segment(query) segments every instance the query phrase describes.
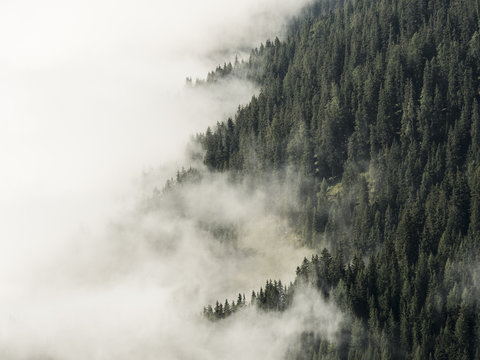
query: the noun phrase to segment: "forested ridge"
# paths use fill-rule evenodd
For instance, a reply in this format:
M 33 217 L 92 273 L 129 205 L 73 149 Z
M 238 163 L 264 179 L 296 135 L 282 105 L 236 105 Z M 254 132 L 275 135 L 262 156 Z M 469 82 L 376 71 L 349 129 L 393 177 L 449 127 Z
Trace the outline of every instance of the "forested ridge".
M 318 1 L 292 22 L 285 40 L 268 41 L 253 51 L 248 61 L 220 67 L 209 75 L 207 83 L 240 71 L 261 86 L 260 92 L 232 118 L 198 137 L 205 150 L 204 163 L 213 171 L 228 171 L 234 180 L 247 179 L 255 185 L 273 177 L 281 181 L 293 181 L 298 205 L 285 213 L 305 244 L 318 253 L 299 265 L 295 282 L 286 288 L 279 282 L 267 281 L 266 287 L 253 294 L 249 303 L 265 310 L 284 311 L 297 288 L 310 283 L 351 317 L 351 324 L 343 329 L 334 345 L 308 332 L 301 337 L 298 348 L 287 357 L 300 359 L 480 359 L 480 304 L 479 300 L 480 250 L 480 57 L 479 1 L 475 0 L 357 0 L 353 1 Z M 205 309 L 206 317 L 220 319 L 247 305 L 244 296 L 239 296 L 236 304 L 221 303 Z

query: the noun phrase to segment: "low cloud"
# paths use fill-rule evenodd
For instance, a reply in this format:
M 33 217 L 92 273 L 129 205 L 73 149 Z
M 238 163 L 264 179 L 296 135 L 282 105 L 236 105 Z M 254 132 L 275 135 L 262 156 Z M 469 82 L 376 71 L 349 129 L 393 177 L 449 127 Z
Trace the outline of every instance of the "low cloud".
M 253 308 L 214 326 L 201 317 L 203 305 L 257 289 L 269 278 L 293 281 L 294 269 L 310 251 L 295 246 L 295 235 L 275 209 L 267 191 L 252 191 L 241 185 L 232 186 L 223 175 L 206 176 L 202 182 L 182 187 L 173 203 L 166 197 L 147 211 L 142 198 L 156 186 L 160 188 L 183 165 L 188 166 L 185 146 L 190 136 L 234 114 L 238 105 L 249 101 L 258 88 L 240 78 L 202 89 L 184 87 L 185 77 L 202 77 L 218 64 L 278 34 L 287 20 L 309 1 L 250 1 L 239 3 L 214 0 L 198 3 L 179 1 L 172 5 L 148 1 L 111 3 L 103 1 L 63 2 L 52 0 L 40 4 L 26 0 L 0 4 L 0 44 L 4 50 L 0 56 L 0 95 L 6 105 L 0 111 L 3 127 L 0 137 L 0 160 L 2 166 L 0 250 L 0 359 L 144 359 L 239 358 L 241 349 L 263 355 L 256 358 L 277 359 L 284 349 L 282 341 L 311 326 L 301 321 L 293 328 L 293 318 L 300 318 L 295 306 L 284 314 L 256 314 Z M 235 245 L 212 235 L 207 223 L 237 228 Z M 334 313 L 319 297 L 311 295 L 305 303 L 315 302 L 303 312 L 306 320 L 312 311 Z M 274 341 L 273 348 L 255 341 L 256 337 Z M 254 332 L 247 325 L 257 318 Z M 336 318 L 327 321 L 334 330 Z M 141 178 L 142 170 L 153 175 Z
M 239 291 L 249 296 L 252 289 L 258 289 L 269 278 L 279 278 L 286 282 L 293 280 L 294 270 L 310 250 L 294 246 L 293 234 L 286 223 L 275 215 L 276 210 L 266 206 L 266 193 L 251 191 L 240 185 L 232 186 L 223 175 L 206 175 L 202 182 L 185 185 L 150 201 L 156 204 L 148 210 L 132 210 L 112 223 L 100 234 L 77 234 L 76 239 L 57 251 L 56 255 L 40 266 L 31 275 L 29 287 L 4 302 L 0 311 L 1 327 L 6 330 L 0 335 L 0 348 L 6 358 L 86 359 L 166 358 L 171 359 L 235 359 L 246 358 L 279 359 L 302 331 L 313 331 L 333 341 L 342 317 L 332 304 L 326 303 L 316 291 L 307 289 L 297 292 L 291 307 L 283 313 L 262 313 L 251 307 L 219 323 L 211 323 L 201 316 L 203 306 L 217 299 L 234 298 Z M 238 231 L 234 240 L 220 239 L 204 224 L 215 226 L 233 226 Z

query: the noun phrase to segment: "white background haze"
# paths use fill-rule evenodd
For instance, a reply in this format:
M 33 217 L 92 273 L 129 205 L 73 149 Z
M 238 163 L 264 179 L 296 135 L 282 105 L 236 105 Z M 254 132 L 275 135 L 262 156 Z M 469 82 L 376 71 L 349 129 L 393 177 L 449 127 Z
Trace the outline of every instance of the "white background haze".
M 293 326 L 293 319 L 301 319 L 298 305 L 282 318 L 271 319 L 272 315 L 257 316 L 257 324 L 251 327 L 252 317 L 220 325 L 207 325 L 199 315 L 203 305 L 217 298 L 234 297 L 237 291 L 249 292 L 268 278 L 291 278 L 305 251 L 291 248 L 288 228 L 271 214 L 261 193 L 247 195 L 241 188 L 231 188 L 222 177 L 211 179 L 185 192 L 188 217 L 180 217 L 176 208 L 165 205 L 149 215 L 136 210 L 136 204 L 142 196 L 141 172 L 157 167 L 155 180 L 160 188 L 185 162 L 185 146 L 190 136 L 234 113 L 239 103 L 246 103 L 256 90 L 250 83 L 235 81 L 208 92 L 193 92 L 183 87 L 187 76 L 202 78 L 218 65 L 269 38 L 280 35 L 288 17 L 295 15 L 308 0 L 295 0 L 115 1 L 4 0 L 0 4 L 0 359 L 228 359 L 247 358 L 278 359 L 287 344 L 282 340 L 304 328 Z M 206 215 L 241 225 L 240 248 L 249 251 L 243 258 L 234 250 L 216 248 L 214 240 L 195 226 Z M 329 330 L 338 320 L 331 308 L 326 319 L 318 299 L 307 304 L 308 314 L 319 313 Z M 278 321 L 291 325 L 283 330 Z M 277 251 L 269 252 L 273 240 Z

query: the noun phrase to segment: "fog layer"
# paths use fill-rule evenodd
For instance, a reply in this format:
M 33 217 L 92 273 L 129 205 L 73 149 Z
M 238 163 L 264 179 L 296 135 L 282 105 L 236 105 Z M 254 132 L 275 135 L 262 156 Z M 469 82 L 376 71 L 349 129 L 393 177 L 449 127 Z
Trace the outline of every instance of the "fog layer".
M 313 330 L 328 338 L 332 337 L 341 319 L 336 310 L 311 291 L 299 292 L 292 307 L 283 314 L 257 313 L 254 307 L 238 313 L 223 322 L 211 323 L 201 316 L 203 306 L 217 299 L 234 298 L 239 291 L 249 295 L 252 288 L 258 289 L 269 276 L 291 280 L 296 266 L 309 251 L 293 246 L 295 240 L 286 223 L 274 215 L 275 210 L 267 206 L 266 194 L 231 185 L 222 175 L 206 176 L 200 183 L 183 186 L 162 196 L 148 199 L 138 209 L 127 212 L 111 223 L 99 234 L 85 232 L 76 234 L 74 241 L 62 245 L 49 262 L 37 267 L 35 274 L 30 274 L 28 289 L 7 294 L 2 300 L 2 329 L 0 344 L 2 357 L 17 359 L 34 357 L 60 359 L 128 359 L 132 358 L 147 359 L 161 358 L 170 359 L 241 359 L 246 358 L 279 359 L 302 331 Z M 210 230 L 209 226 L 229 226 L 238 230 L 233 240 L 218 239 Z
M 287 18 L 295 14 L 307 1 L 205 1 L 201 2 L 105 1 L 49 1 L 39 3 L 34 1 L 5 1 L 0 4 L 0 116 L 2 127 L 0 138 L 1 187 L 0 192 L 0 358 L 95 359 L 143 359 L 240 358 L 240 348 L 257 351 L 261 359 L 277 359 L 289 339 L 305 327 L 301 320 L 293 325 L 293 318 L 308 318 L 313 311 L 323 317 L 325 307 L 315 299 L 299 316 L 297 307 L 279 318 L 272 315 L 255 316 L 257 322 L 252 331 L 253 309 L 222 325 L 209 326 L 200 315 L 203 306 L 218 298 L 233 297 L 239 291 L 248 293 L 269 278 L 292 280 L 295 267 L 308 252 L 294 247 L 288 226 L 272 212 L 264 193 L 247 191 L 242 187 L 232 187 L 221 175 L 184 189 L 174 203 L 167 200 L 147 212 L 141 205 L 141 172 L 153 168 L 161 168 L 153 182 L 160 187 L 185 161 L 185 146 L 190 136 L 234 113 L 238 104 L 247 102 L 257 89 L 251 84 L 238 80 L 204 92 L 184 88 L 185 77 L 202 77 L 218 64 L 280 33 Z M 199 224 L 211 221 L 236 226 L 240 230 L 236 246 L 220 242 Z M 330 333 L 338 320 L 330 308 L 331 317 L 324 321 Z M 265 345 L 269 339 L 279 346 L 271 348 Z

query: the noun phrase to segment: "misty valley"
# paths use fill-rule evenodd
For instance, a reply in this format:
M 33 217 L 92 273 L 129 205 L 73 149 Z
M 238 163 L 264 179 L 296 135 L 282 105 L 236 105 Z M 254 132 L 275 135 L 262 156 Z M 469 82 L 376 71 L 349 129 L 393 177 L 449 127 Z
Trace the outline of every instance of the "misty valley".
M 480 360 L 480 27 L 480 3 L 476 0 L 316 0 L 278 2 L 265 0 L 237 5 L 240 22 L 228 17 L 232 4 L 208 3 L 203 10 L 194 8 L 191 17 L 160 51 L 144 39 L 167 32 L 150 13 L 150 1 L 134 12 L 126 3 L 110 11 L 108 5 L 97 29 L 111 43 L 129 44 L 127 48 L 104 48 L 90 39 L 99 58 L 104 50 L 108 65 L 97 69 L 94 78 L 121 76 L 122 85 L 80 84 L 79 98 L 93 96 L 93 126 L 80 137 L 89 116 L 81 117 L 77 126 L 79 149 L 112 147 L 104 162 L 86 172 L 99 174 L 87 188 L 88 178 L 69 180 L 68 168 L 41 178 L 36 174 L 21 177 L 34 179 L 33 193 L 41 195 L 25 197 L 33 212 L 19 200 L 5 200 L 5 219 L 18 213 L 18 225 L 0 242 L 0 327 L 0 359 L 15 360 L 139 359 L 386 360 Z M 128 161 L 122 150 L 131 141 L 130 153 L 148 164 L 123 194 L 116 208 L 100 196 L 128 177 L 126 172 L 103 173 L 99 169 Z M 28 62 L 16 72 L 32 74 L 63 71 L 55 61 L 52 72 L 37 57 L 34 66 Z M 200 73 L 175 88 L 167 73 L 176 79 L 189 71 Z M 54 128 L 63 129 L 63 113 L 57 118 L 40 106 L 33 113 L 56 118 Z M 97 104 L 111 102 L 127 105 L 111 115 Z M 106 24 L 124 30 L 124 19 L 134 19 L 118 41 Z M 90 213 L 100 225 L 77 225 L 77 219 Z M 205 11 L 212 24 L 196 25 L 196 12 Z M 55 59 L 67 58 L 68 41 L 64 41 Z M 56 230 L 42 235 L 38 224 L 51 223 Z M 76 161 L 59 157 L 51 169 Z M 180 1 L 173 15 L 194 6 Z M 78 65 L 77 85 L 87 72 Z M 224 64 L 202 73 L 213 61 Z M 93 150 L 88 162 L 104 156 Z M 22 242 L 14 237 L 21 229 L 26 233 Z M 245 34 L 234 35 L 230 22 Z M 129 60 L 121 65 L 111 60 L 125 57 Z M 5 165 L 5 174 L 21 170 Z M 135 128 L 145 127 L 135 141 Z M 158 152 L 162 163 L 152 168 Z M 215 26 L 225 34 L 211 35 Z M 55 109 L 61 97 L 52 96 Z M 170 70 L 156 74 L 156 66 Z M 178 18 L 167 29 L 177 29 Z M 45 221 L 42 212 L 54 214 Z M 162 67 L 155 62 L 167 57 Z M 84 214 L 71 210 L 85 207 Z M 261 29 L 246 26 L 253 22 Z

